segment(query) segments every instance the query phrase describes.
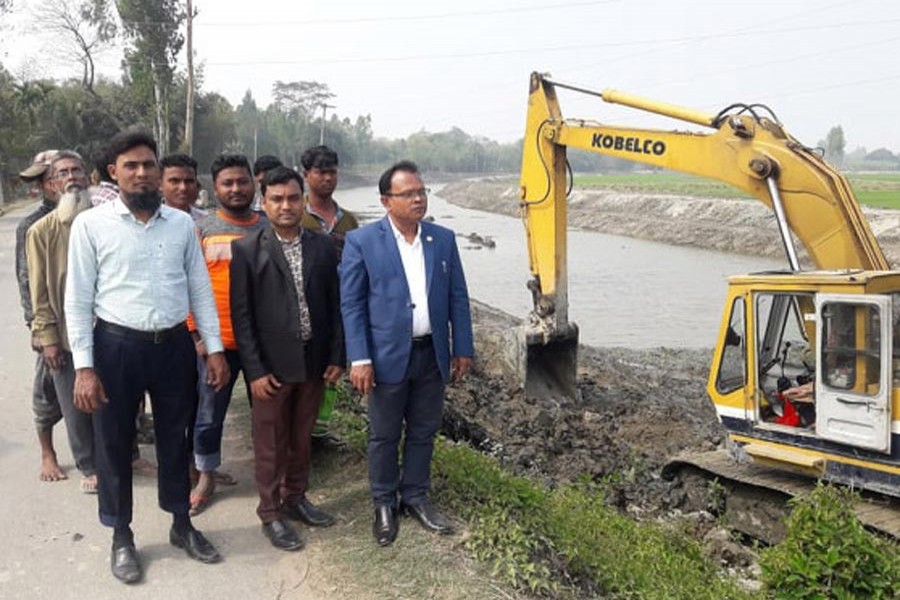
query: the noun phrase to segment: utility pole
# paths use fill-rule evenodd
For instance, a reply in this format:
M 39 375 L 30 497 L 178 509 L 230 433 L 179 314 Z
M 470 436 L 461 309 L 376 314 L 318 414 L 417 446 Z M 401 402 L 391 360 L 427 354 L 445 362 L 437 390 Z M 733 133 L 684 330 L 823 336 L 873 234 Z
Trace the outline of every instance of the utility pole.
M 320 145 L 324 145 L 325 134 L 326 118 L 326 113 L 328 108 L 337 108 L 333 105 L 329 105 L 324 102 L 320 105 L 323 111 L 322 115 L 322 119 L 320 133 L 320 139 L 319 141 Z
M 194 15 L 193 4 L 193 0 L 186 0 L 187 6 L 186 39 L 187 79 L 185 132 L 184 145 L 187 154 L 192 156 L 194 119 L 194 80 L 193 57 L 192 34 L 192 24 Z

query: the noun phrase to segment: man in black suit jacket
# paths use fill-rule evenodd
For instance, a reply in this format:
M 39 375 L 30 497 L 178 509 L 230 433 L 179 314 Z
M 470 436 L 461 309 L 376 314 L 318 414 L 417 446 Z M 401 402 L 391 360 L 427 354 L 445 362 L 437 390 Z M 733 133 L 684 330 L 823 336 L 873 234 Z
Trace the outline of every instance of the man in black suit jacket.
M 306 497 L 310 466 L 310 439 L 325 383 L 336 383 L 346 365 L 338 288 L 337 254 L 333 242 L 325 235 L 301 228 L 303 183 L 297 172 L 281 166 L 268 172 L 262 182 L 263 206 L 271 226 L 233 242 L 230 270 L 230 296 L 232 323 L 243 366 L 251 385 L 255 476 L 260 497 L 258 512 L 264 533 L 275 547 L 286 550 L 299 550 L 304 543 L 284 518 L 299 520 L 310 526 L 329 526 L 335 521 L 332 516 L 312 505 Z

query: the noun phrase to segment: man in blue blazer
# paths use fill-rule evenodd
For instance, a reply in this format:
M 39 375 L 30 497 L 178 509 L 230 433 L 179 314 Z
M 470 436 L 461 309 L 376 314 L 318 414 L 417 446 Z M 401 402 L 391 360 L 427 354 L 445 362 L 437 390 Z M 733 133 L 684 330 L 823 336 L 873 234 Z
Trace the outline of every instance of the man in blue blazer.
M 427 210 L 427 192 L 415 163 L 403 160 L 385 171 L 378 184 L 386 217 L 347 234 L 341 265 L 341 304 L 348 358 L 351 362 L 350 379 L 355 388 L 368 396 L 370 429 L 368 446 L 370 490 L 375 508 L 373 535 L 380 546 L 390 545 L 396 538 L 398 508 L 418 520 L 426 529 L 438 533 L 451 533 L 450 524 L 429 504 L 430 468 L 435 435 L 441 426 L 445 383 L 460 380 L 470 367 L 474 353 L 468 292 L 453 231 L 422 220 Z M 401 471 L 397 457 L 402 432 L 405 436 Z

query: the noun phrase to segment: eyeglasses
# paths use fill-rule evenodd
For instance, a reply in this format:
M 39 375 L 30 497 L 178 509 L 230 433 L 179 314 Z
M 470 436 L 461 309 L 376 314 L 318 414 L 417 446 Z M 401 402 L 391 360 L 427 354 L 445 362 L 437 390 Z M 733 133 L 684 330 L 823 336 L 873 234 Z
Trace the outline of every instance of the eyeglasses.
M 80 167 L 75 167 L 68 169 L 63 169 L 55 172 L 54 178 L 62 180 L 71 177 L 81 177 L 86 175 L 85 170 Z
M 401 198 L 401 199 L 409 201 L 418 198 L 427 199 L 431 191 L 431 188 L 424 188 L 417 190 L 412 190 L 396 193 L 386 193 L 384 196 Z

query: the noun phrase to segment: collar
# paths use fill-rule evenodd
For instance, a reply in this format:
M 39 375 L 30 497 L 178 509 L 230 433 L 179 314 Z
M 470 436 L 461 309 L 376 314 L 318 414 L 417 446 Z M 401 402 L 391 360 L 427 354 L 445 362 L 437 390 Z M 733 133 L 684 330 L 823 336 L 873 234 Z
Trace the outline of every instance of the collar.
M 283 244 L 294 244 L 299 243 L 302 239 L 304 232 L 304 228 L 299 226 L 299 232 L 297 237 L 289 240 L 281 237 L 273 227 L 272 231 L 275 236 L 277 240 Z
M 325 220 L 314 210 L 312 205 L 307 194 L 304 199 L 305 201 L 304 203 L 306 212 L 312 216 L 316 218 L 321 222 Z M 335 224 L 342 219 L 344 214 L 340 206 L 333 198 L 331 199 L 335 206 Z
M 412 243 L 410 244 L 407 242 L 405 237 L 395 225 L 390 217 L 391 216 L 385 216 L 389 224 L 394 236 L 398 243 L 402 242 L 413 246 L 421 242 L 421 235 L 422 229 L 420 222 L 417 226 L 417 231 L 414 239 Z
M 222 220 L 234 225 L 247 226 L 257 223 L 260 219 L 260 215 L 250 210 L 250 216 L 246 219 L 238 219 L 228 215 L 222 208 L 216 210 L 216 215 Z
M 122 216 L 131 216 L 136 222 L 137 219 L 124 202 L 120 194 L 113 202 L 113 207 L 116 213 Z M 171 213 L 171 211 L 175 211 L 178 209 L 174 209 L 164 204 L 161 204 L 158 210 L 148 219 L 148 223 L 152 221 L 156 218 L 167 218 Z

